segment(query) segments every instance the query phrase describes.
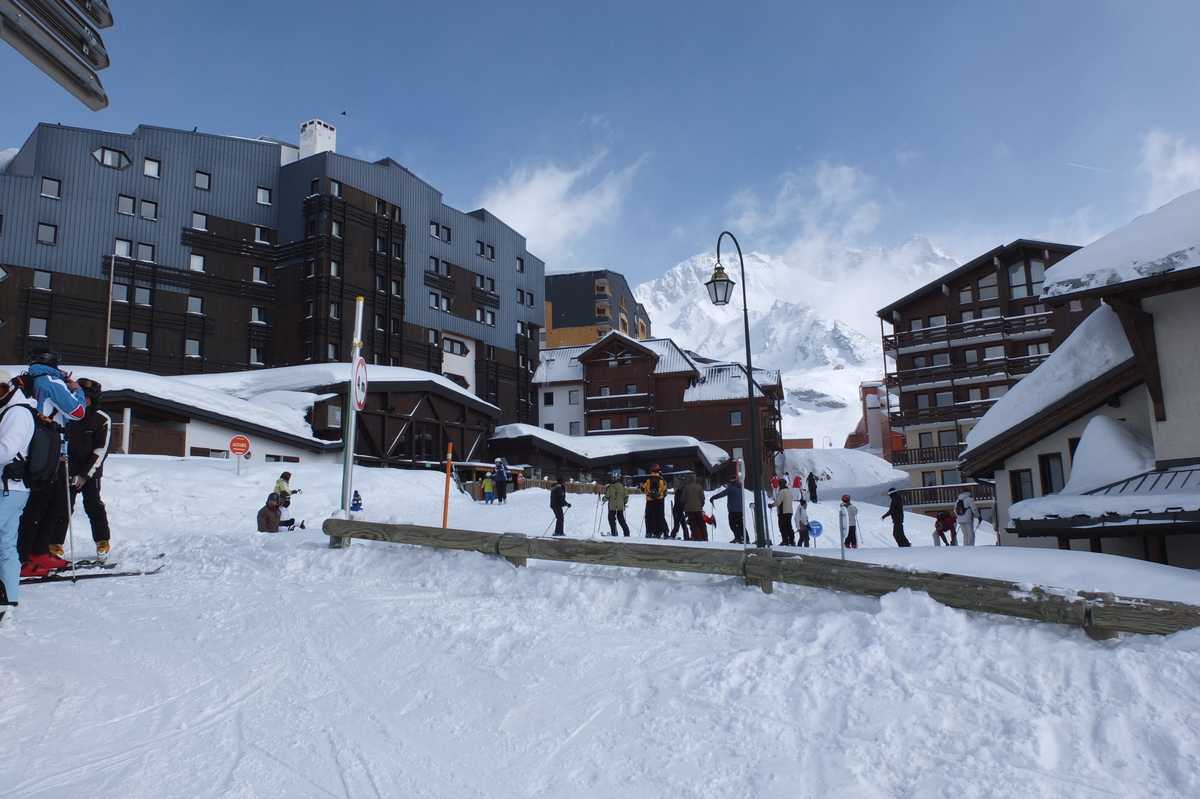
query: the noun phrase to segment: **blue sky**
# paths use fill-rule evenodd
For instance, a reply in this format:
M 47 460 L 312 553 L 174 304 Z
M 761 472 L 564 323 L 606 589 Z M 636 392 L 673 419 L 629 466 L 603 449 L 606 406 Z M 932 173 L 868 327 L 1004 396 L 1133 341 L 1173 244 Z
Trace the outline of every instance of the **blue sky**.
M 101 75 L 112 106 L 92 113 L 3 44 L 0 53 L 0 148 L 19 146 L 40 121 L 130 132 L 138 123 L 297 142 L 300 123 L 317 116 L 338 126 L 338 152 L 371 160 L 390 155 L 442 191 L 448 204 L 466 212 L 484 204 L 529 238 L 529 247 L 553 269 L 615 268 L 639 283 L 714 245 L 723 228 L 735 232 L 744 250 L 818 258 L 845 247 L 887 245 L 919 233 L 963 261 L 1020 236 L 1083 244 L 1200 183 L 1200 95 L 1195 43 L 1200 3 L 1166 0 L 1140 4 L 1100 0 L 854 2 L 741 0 L 737 2 L 379 2 L 375 0 L 175 3 L 110 0 L 117 25 L 103 34 L 114 64 Z

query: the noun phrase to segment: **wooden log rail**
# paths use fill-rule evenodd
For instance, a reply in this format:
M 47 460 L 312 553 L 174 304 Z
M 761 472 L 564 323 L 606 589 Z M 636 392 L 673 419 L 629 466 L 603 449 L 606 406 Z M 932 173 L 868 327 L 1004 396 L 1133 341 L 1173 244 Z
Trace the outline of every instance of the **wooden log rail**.
M 1121 597 L 1109 593 L 1077 592 L 1067 596 L 1038 586 L 1026 588 L 1005 581 L 947 573 L 913 572 L 882 565 L 768 550 L 715 549 L 652 543 L 530 537 L 512 532 L 503 534 L 402 524 L 387 524 L 329 518 L 323 522 L 323 531 L 330 536 L 474 551 L 502 557 L 521 567 L 533 559 L 741 577 L 769 593 L 774 582 L 794 584 L 878 597 L 902 588 L 924 592 L 940 603 L 956 608 L 1083 627 L 1093 638 L 1110 638 L 1122 632 L 1163 635 L 1200 626 L 1200 607 L 1178 602 Z

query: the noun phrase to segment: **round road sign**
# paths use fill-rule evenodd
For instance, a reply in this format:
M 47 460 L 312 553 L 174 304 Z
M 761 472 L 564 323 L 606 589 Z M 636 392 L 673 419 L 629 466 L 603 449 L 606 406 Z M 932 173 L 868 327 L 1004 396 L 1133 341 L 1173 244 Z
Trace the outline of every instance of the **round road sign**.
M 250 449 L 250 441 L 244 436 L 239 435 L 234 437 L 230 440 L 229 449 L 232 454 L 239 456 L 245 455 Z
M 356 410 L 361 411 L 365 406 L 367 395 L 368 384 L 366 364 L 365 359 L 360 357 L 357 361 L 354 366 L 352 378 L 352 399 Z
M 820 522 L 814 520 L 810 522 L 810 528 L 809 532 L 812 537 L 820 537 L 823 531 L 823 527 Z

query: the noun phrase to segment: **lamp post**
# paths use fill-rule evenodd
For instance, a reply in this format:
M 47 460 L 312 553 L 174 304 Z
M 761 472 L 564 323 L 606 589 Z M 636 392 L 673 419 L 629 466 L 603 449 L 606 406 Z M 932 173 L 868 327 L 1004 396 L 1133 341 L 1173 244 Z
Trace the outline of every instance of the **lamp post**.
M 766 527 L 762 491 L 761 453 L 758 416 L 755 411 L 753 368 L 752 364 L 744 263 L 738 242 L 731 232 L 725 231 L 719 235 L 717 246 L 717 260 L 712 277 L 705 284 L 713 305 L 721 306 L 728 303 L 735 283 L 725 272 L 720 260 L 720 248 L 722 239 L 727 236 L 732 240 L 737 250 L 742 281 L 744 330 L 750 424 L 750 435 L 751 451 L 749 459 L 755 530 L 755 546 L 760 549 L 770 547 L 765 534 Z

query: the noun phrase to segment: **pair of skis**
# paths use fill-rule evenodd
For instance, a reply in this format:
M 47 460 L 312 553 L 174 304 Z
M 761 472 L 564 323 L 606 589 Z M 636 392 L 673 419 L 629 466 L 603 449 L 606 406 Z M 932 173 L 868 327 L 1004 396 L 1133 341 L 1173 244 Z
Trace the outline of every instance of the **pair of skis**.
M 81 560 L 74 563 L 76 571 L 73 573 L 70 566 L 64 567 L 46 575 L 22 578 L 19 582 L 23 585 L 29 584 L 60 582 L 72 582 L 80 580 L 119 577 L 141 576 L 155 574 L 163 570 L 165 563 L 153 569 L 143 570 L 116 571 L 118 563 L 110 563 L 91 560 Z M 164 558 L 165 552 L 157 557 Z M 80 569 L 84 569 L 83 573 L 78 573 Z

